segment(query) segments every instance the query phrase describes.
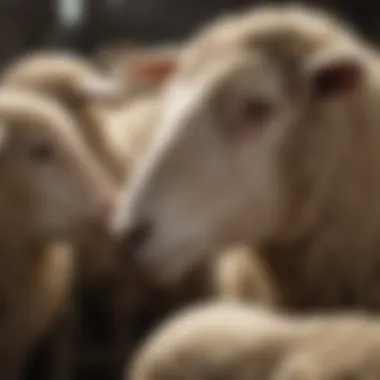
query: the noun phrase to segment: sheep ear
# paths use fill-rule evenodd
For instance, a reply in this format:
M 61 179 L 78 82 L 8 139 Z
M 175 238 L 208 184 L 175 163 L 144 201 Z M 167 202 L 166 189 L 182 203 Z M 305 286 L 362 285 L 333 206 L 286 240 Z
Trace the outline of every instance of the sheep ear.
M 327 51 L 322 54 L 318 54 L 310 59 L 306 66 L 306 73 L 309 90 L 314 98 L 320 100 L 334 97 L 343 96 L 352 92 L 360 86 L 364 71 L 363 64 L 357 55 L 350 52 L 342 51 Z
M 177 65 L 177 54 L 164 54 L 161 56 L 143 57 L 136 59 L 136 61 L 132 63 L 132 73 L 142 80 L 149 83 L 154 84 L 159 84 L 166 80 L 175 70 Z

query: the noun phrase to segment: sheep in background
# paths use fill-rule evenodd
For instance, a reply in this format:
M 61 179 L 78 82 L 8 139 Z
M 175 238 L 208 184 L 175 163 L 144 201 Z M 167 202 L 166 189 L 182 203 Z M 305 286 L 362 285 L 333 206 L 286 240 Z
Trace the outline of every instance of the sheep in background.
M 107 130 L 107 118 L 108 112 L 119 105 L 123 99 L 121 89 L 117 83 L 101 72 L 88 61 L 74 54 L 56 51 L 35 53 L 22 58 L 3 71 L 2 78 L 2 86 L 8 86 L 25 88 L 53 96 L 60 101 L 72 114 L 76 118 L 78 127 L 95 156 L 99 158 L 104 167 L 111 173 L 113 177 L 119 180 L 124 177 L 125 163 L 122 159 L 122 154 L 117 148 L 112 131 Z
M 27 352 L 51 325 L 65 303 L 70 291 L 75 272 L 75 261 L 70 246 L 74 246 L 88 233 L 102 233 L 106 228 L 105 222 L 113 204 L 115 193 L 113 187 L 107 180 L 107 175 L 93 158 L 79 135 L 74 121 L 58 104 L 36 93 L 11 89 L 0 89 L 0 128 L 1 132 L 0 155 L 0 253 L 0 290 L 2 306 L 2 317 L 0 325 L 0 377 L 9 380 L 17 379 Z
M 366 380 L 377 379 L 380 375 L 380 321 L 375 316 L 371 317 L 362 313 L 321 315 L 317 314 L 312 317 L 299 317 L 271 312 L 261 306 L 238 305 L 230 302 L 201 304 L 183 310 L 170 317 L 149 336 L 145 340 L 126 369 L 126 379 L 137 380 L 185 380 L 189 379 L 208 380 L 216 378 L 220 380 L 300 380 L 349 379 Z

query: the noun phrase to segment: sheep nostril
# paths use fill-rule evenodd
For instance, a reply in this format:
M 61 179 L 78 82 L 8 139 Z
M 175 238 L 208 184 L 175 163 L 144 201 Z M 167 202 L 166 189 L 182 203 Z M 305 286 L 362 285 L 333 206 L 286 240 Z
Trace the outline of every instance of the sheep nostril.
M 142 222 L 144 223 L 135 224 L 125 232 L 122 238 L 122 249 L 127 251 L 132 254 L 148 240 L 150 235 L 152 231 L 151 224 L 148 222 Z

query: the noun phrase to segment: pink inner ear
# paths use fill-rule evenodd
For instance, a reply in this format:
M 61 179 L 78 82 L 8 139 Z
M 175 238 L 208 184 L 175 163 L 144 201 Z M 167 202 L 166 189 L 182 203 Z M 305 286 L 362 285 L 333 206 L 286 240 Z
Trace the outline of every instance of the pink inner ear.
M 152 83 L 159 83 L 166 79 L 168 75 L 169 75 L 174 71 L 176 64 L 175 60 L 170 59 L 166 60 L 164 59 L 162 60 L 158 60 L 137 62 L 137 63 L 134 69 L 135 73 L 142 78 Z
M 360 79 L 360 68 L 353 63 L 342 63 L 328 66 L 316 71 L 312 79 L 313 93 L 317 98 L 324 98 L 326 97 L 343 95 L 353 90 L 357 85 Z

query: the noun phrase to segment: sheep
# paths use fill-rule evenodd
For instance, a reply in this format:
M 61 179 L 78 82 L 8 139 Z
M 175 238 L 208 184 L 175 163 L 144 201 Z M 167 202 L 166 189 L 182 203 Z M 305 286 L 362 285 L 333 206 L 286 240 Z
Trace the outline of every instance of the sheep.
M 346 379 L 348 375 L 354 375 L 349 379 L 368 380 L 378 378 L 380 369 L 378 363 L 380 352 L 380 331 L 378 318 L 369 316 L 362 313 L 322 315 L 303 317 L 271 312 L 261 306 L 238 305 L 230 302 L 214 302 L 206 304 L 199 304 L 183 310 L 171 316 L 144 341 L 125 370 L 125 378 L 133 380 L 192 379 L 205 380 L 209 379 L 264 380 L 299 380 Z
M 75 273 L 75 258 L 72 250 L 86 235 L 107 232 L 107 216 L 113 205 L 115 191 L 107 175 L 93 158 L 78 134 L 74 120 L 57 103 L 46 97 L 24 90 L 1 88 L 0 93 L 0 176 L 2 180 L 0 188 L 0 249 L 1 253 L 0 288 L 2 307 L 2 317 L 0 325 L 0 377 L 9 380 L 17 379 L 27 353 L 52 324 L 69 297 Z
M 341 21 L 311 7 L 290 5 L 260 6 L 216 21 L 191 40 L 179 62 L 177 70 L 165 89 L 157 134 L 141 164 L 119 199 L 111 224 L 120 249 L 154 277 L 176 278 L 202 258 L 236 242 L 242 242 L 256 249 L 258 259 L 278 292 L 277 305 L 302 312 L 318 309 L 351 308 L 377 309 L 380 304 L 378 282 L 380 207 L 380 176 L 378 110 L 380 105 L 379 58 L 377 52 Z
M 9 68 L 5 69 L 2 74 L 2 82 L 3 86 L 21 87 L 53 96 L 64 104 L 77 119 L 78 127 L 92 150 L 93 154 L 99 158 L 106 169 L 119 181 L 124 177 L 125 165 L 122 152 L 118 150 L 113 135 L 106 130 L 109 111 L 121 105 L 124 97 L 121 86 L 92 66 L 90 62 L 74 54 L 64 52 L 52 51 L 31 54 L 23 57 L 18 61 L 11 64 Z

